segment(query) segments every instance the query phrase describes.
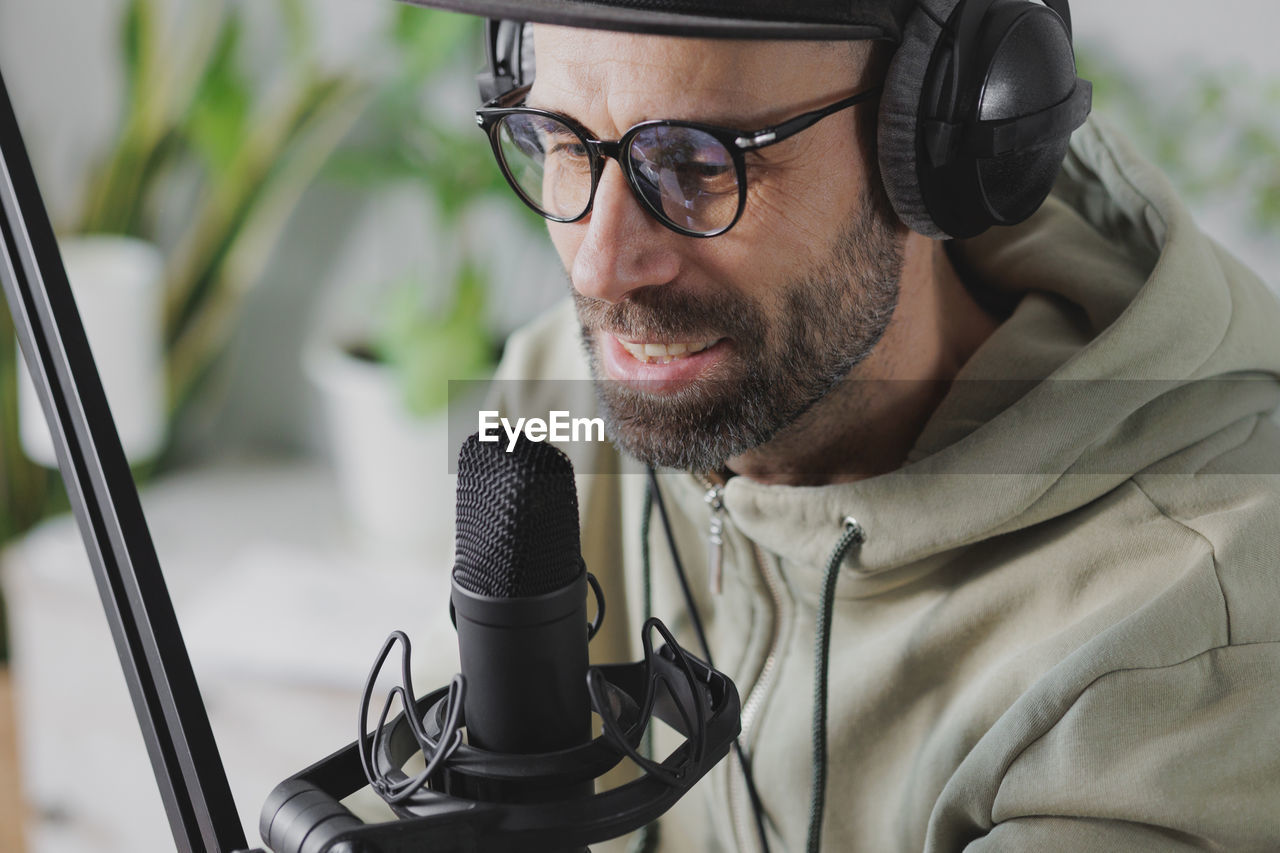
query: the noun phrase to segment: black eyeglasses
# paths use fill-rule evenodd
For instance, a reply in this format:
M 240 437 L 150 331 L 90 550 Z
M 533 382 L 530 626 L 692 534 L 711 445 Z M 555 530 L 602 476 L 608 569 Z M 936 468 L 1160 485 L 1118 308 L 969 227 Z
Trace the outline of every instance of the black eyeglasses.
M 476 111 L 477 124 L 487 133 L 500 168 L 515 192 L 528 206 L 548 220 L 567 223 L 580 220 L 590 212 L 606 158 L 617 160 L 636 199 L 667 228 L 686 236 L 711 237 L 727 232 L 740 218 L 746 201 L 746 168 L 744 153 L 781 142 L 828 116 L 876 96 L 881 88 L 875 87 L 761 130 L 745 131 L 681 120 L 650 120 L 629 128 L 618 141 L 599 141 L 573 119 L 544 110 L 518 105 L 530 89 L 527 85 L 497 97 Z

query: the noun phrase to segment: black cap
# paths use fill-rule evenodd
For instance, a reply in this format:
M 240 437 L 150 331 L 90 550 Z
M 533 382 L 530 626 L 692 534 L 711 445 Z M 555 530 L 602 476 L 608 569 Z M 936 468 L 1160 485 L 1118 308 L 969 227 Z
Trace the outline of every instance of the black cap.
M 553 592 L 575 581 L 583 571 L 577 494 L 572 465 L 565 453 L 548 443 L 532 442 L 521 433 L 510 453 L 505 442 L 480 442 L 474 433 L 463 443 L 458 460 L 455 567 L 452 575 L 457 585 L 476 594 L 498 598 L 535 596 Z
M 840 40 L 881 39 L 899 42 L 903 21 L 915 0 L 404 0 L 412 4 L 456 11 L 491 18 L 640 33 L 725 38 Z

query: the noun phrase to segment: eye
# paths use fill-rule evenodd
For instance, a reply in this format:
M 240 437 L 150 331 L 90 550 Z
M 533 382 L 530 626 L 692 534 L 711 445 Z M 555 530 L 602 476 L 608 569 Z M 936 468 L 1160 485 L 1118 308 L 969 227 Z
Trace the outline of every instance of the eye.
M 727 169 L 722 166 L 710 165 L 704 166 L 690 166 L 682 176 L 682 181 L 696 185 L 700 192 L 710 194 L 736 193 L 738 188 L 736 176 L 732 169 Z
M 586 159 L 590 156 L 587 148 L 575 137 L 571 137 L 567 139 L 556 140 L 550 150 L 550 154 L 570 158 L 579 158 Z

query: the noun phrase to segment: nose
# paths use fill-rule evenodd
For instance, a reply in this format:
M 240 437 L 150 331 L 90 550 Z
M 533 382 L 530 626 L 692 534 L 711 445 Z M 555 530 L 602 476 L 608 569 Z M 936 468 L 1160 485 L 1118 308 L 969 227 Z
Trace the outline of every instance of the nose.
M 619 302 L 638 289 L 666 284 L 676 277 L 680 268 L 680 258 L 672 238 L 679 237 L 660 224 L 643 208 L 633 194 L 618 164 L 610 159 L 605 165 L 589 216 L 577 226 L 586 230 L 572 263 L 571 276 L 575 289 L 586 296 L 612 303 Z

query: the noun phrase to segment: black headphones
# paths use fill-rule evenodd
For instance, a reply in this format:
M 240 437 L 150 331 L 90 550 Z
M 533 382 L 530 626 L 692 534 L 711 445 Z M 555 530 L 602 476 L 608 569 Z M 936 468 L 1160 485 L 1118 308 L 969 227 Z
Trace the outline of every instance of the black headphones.
M 1077 77 L 1068 0 L 917 0 L 906 20 L 883 85 L 877 131 L 879 161 L 884 187 L 897 215 L 914 231 L 933 238 L 970 238 L 995 225 L 1013 225 L 1031 216 L 1049 194 L 1067 150 L 1070 134 L 1083 124 L 1091 108 L 1092 84 Z M 532 31 L 520 22 L 490 19 L 486 27 L 487 69 L 477 78 L 484 102 L 533 80 Z
M 507 92 L 531 82 L 534 76 L 534 50 L 532 44 L 532 31 L 521 21 L 486 19 L 485 37 L 486 69 L 476 76 L 482 103 L 486 103 Z

